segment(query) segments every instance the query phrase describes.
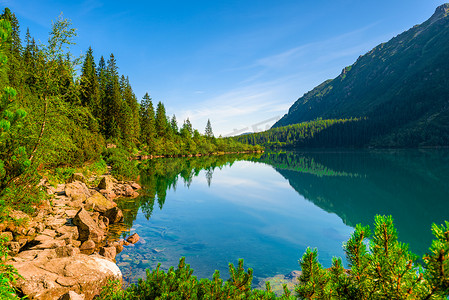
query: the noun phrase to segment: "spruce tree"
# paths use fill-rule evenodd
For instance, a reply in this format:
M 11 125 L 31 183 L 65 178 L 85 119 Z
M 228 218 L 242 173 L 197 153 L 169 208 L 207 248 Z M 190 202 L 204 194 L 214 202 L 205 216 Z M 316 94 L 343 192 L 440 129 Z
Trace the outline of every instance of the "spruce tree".
M 23 79 L 23 68 L 22 51 L 22 47 L 20 35 L 20 28 L 19 23 L 14 13 L 12 13 L 10 9 L 6 7 L 3 12 L 0 18 L 10 23 L 11 27 L 11 32 L 8 37 L 7 44 L 8 44 L 8 48 L 5 54 L 8 58 L 8 66 L 9 66 L 7 71 L 9 79 L 9 84 L 15 87 L 20 86 Z
M 114 55 L 111 53 L 109 60 L 107 62 L 107 66 L 105 72 L 105 91 L 103 107 L 105 111 L 104 121 L 105 125 L 106 137 L 114 139 L 121 138 L 122 133 L 120 125 L 122 114 L 122 97 L 120 89 L 118 69 Z
M 214 137 L 211 124 L 210 120 L 208 118 L 207 124 L 205 130 L 205 135 L 207 138 L 211 138 Z
M 173 113 L 173 115 L 171 119 L 170 124 L 172 130 L 175 135 L 179 134 L 179 130 L 176 117 Z
M 159 101 L 157 105 L 155 121 L 155 125 L 156 131 L 158 137 L 166 137 L 168 128 L 167 118 L 165 108 L 162 102 Z
M 156 135 L 155 126 L 155 115 L 152 100 L 147 92 L 142 99 L 139 112 L 140 126 L 141 132 L 140 137 L 142 142 L 148 145 L 152 145 L 154 143 L 155 133 Z
M 11 30 L 11 25 L 9 21 L 0 18 L 0 76 L 2 84 L 2 89 L 0 93 L 0 196 L 5 191 L 5 187 L 15 178 L 21 174 L 30 166 L 25 147 L 19 145 L 18 140 L 11 133 L 20 122 L 24 118 L 26 114 L 24 110 L 15 107 L 14 99 L 17 94 L 16 90 L 8 85 L 7 66 L 8 62 L 7 49 L 4 49 L 9 46 Z
M 90 109 L 93 115 L 97 118 L 101 118 L 100 87 L 98 80 L 96 66 L 93 55 L 93 51 L 90 46 L 86 54 L 85 59 L 82 67 L 80 81 L 80 85 L 79 89 L 80 93 L 80 99 L 82 104 Z

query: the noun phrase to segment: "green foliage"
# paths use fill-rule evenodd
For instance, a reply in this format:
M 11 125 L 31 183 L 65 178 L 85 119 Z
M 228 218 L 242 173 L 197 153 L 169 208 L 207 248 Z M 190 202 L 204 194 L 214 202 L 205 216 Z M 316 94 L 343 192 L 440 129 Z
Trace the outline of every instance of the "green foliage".
M 120 147 L 115 148 L 109 148 L 103 153 L 104 159 L 107 164 L 111 166 L 111 174 L 119 180 L 132 179 L 136 178 L 139 174 L 139 171 L 137 167 L 137 162 L 133 160 L 130 160 L 130 152 Z
M 20 299 L 16 296 L 15 291 L 12 285 L 15 281 L 20 275 L 18 274 L 17 270 L 10 265 L 6 264 L 8 257 L 8 249 L 6 245 L 7 240 L 5 236 L 0 236 L 0 299 Z
M 111 282 L 102 292 L 99 299 L 109 300 L 118 299 L 200 299 L 206 300 L 213 299 L 276 299 L 275 295 L 267 284 L 267 291 L 251 290 L 252 270 L 245 271 L 243 264 L 243 260 L 240 260 L 237 268 L 231 263 L 229 267 L 230 279 L 226 281 L 222 280 L 218 271 L 214 271 L 213 280 L 205 279 L 198 280 L 193 274 L 193 270 L 185 262 L 185 258 L 181 258 L 178 265 L 177 269 L 171 268 L 166 272 L 162 271 L 160 263 L 154 271 L 147 270 L 146 279 L 139 279 L 137 285 L 132 285 L 125 290 L 120 290 L 117 282 Z M 285 294 L 283 299 L 289 299 Z
M 299 283 L 296 289 L 299 298 L 304 299 L 445 299 L 449 294 L 448 284 L 449 274 L 447 270 L 449 255 L 449 222 L 444 226 L 433 225 L 432 230 L 437 240 L 433 241 L 430 253 L 424 256 L 424 267 L 420 266 L 416 256 L 408 250 L 408 246 L 398 241 L 392 217 L 376 216 L 374 236 L 370 237 L 370 228 L 358 225 L 351 237 L 344 246 L 350 270 L 344 270 L 340 259 L 334 259 L 332 267 L 325 271 L 317 261 L 317 251 L 308 249 L 301 260 L 302 274 L 299 278 Z M 366 243 L 367 238 L 371 238 L 367 250 Z
M 268 148 L 290 148 L 313 147 L 338 147 L 350 145 L 355 146 L 363 145 L 365 139 L 359 137 L 359 133 L 364 130 L 367 120 L 359 118 L 339 119 L 332 119 L 324 120 L 320 118 L 315 120 L 286 126 L 273 128 L 269 130 L 262 132 L 238 136 L 231 138 L 237 141 L 254 145 L 262 145 Z

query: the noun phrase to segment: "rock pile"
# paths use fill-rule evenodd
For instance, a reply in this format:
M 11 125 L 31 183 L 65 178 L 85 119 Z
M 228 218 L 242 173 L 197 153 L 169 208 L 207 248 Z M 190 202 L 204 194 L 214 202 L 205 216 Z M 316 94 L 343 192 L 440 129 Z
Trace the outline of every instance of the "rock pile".
M 49 194 L 53 195 L 52 199 L 39 209 L 37 215 L 32 217 L 22 212 L 14 211 L 11 216 L 23 225 L 19 226 L 11 223 L 0 225 L 0 235 L 7 236 L 11 259 L 10 264 L 14 266 L 23 278 L 17 281 L 16 287 L 31 299 L 69 299 L 77 293 L 80 299 L 92 299 L 111 277 L 121 280 L 121 272 L 114 262 L 116 254 L 122 251 L 124 245 L 128 245 L 129 241 L 122 240 L 113 242 L 105 242 L 109 225 L 123 221 L 123 214 L 113 200 L 118 197 L 137 197 L 140 186 L 134 182 L 120 182 L 109 176 L 103 176 L 100 183 L 97 187 L 88 187 L 87 181 L 81 173 L 75 173 L 66 184 L 61 184 L 56 187 L 46 186 Z M 128 239 L 134 243 L 139 239 L 135 237 Z

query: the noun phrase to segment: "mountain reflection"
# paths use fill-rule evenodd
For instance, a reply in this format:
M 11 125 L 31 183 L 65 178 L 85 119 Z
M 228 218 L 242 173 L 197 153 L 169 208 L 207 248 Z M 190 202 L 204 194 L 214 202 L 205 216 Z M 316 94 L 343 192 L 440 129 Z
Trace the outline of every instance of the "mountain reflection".
M 432 236 L 430 228 L 432 223 L 440 224 L 449 219 L 449 208 L 447 204 L 449 197 L 449 152 L 445 150 L 430 150 L 424 151 L 412 150 L 396 151 L 339 151 L 266 153 L 258 160 L 274 167 L 289 183 L 298 193 L 324 210 L 337 214 L 347 225 L 354 227 L 359 223 L 372 225 L 375 214 L 393 215 L 400 240 L 409 244 L 412 251 L 420 255 L 424 254 L 430 246 Z

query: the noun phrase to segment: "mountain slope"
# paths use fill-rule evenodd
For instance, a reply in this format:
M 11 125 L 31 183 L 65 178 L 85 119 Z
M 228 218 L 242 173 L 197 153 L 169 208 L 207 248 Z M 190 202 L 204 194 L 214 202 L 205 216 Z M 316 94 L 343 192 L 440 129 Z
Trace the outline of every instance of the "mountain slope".
M 385 146 L 408 146 L 449 145 L 449 3 L 438 7 L 432 17 L 422 24 L 414 27 L 385 43 L 379 45 L 366 54 L 359 57 L 353 65 L 343 69 L 342 73 L 334 79 L 326 81 L 301 97 L 292 105 L 287 113 L 272 127 L 277 127 L 309 121 L 318 118 L 328 119 L 349 118 L 366 118 L 370 145 Z

